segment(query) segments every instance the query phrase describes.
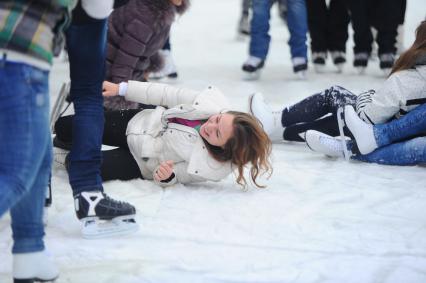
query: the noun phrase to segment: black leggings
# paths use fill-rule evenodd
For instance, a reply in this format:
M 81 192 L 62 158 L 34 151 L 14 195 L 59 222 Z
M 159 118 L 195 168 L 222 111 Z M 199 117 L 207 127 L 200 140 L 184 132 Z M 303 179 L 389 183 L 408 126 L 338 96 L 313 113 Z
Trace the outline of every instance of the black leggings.
M 105 119 L 104 128 L 103 139 L 102 141 L 104 145 L 115 146 L 119 148 L 111 150 L 103 150 L 102 155 L 101 176 L 103 181 L 116 180 L 128 180 L 143 177 L 137 164 L 129 150 L 127 142 L 126 132 L 127 124 L 141 109 L 128 109 L 130 110 L 105 111 L 104 114 Z M 59 140 L 66 143 L 72 143 L 72 124 L 74 115 L 70 115 L 68 116 L 60 117 L 55 124 L 56 135 Z
M 311 129 L 325 133 L 332 136 L 338 136 L 339 132 L 336 113 L 338 108 L 345 105 L 355 105 L 357 96 L 344 88 L 339 86 L 332 86 L 332 87 L 321 92 L 313 95 L 291 106 L 284 109 L 282 113 L 282 124 L 285 128 L 283 136 L 284 140 L 293 141 L 304 141 L 304 138 L 300 137 L 301 134 Z

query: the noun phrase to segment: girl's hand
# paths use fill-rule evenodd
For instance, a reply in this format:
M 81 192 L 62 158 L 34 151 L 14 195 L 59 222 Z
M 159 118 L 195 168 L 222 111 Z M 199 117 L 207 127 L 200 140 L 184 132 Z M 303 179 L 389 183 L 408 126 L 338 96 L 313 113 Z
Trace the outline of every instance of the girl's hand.
M 173 168 L 174 164 L 172 160 L 167 160 L 169 161 L 162 162 L 157 170 L 154 174 L 154 179 L 158 182 L 160 182 L 169 179 L 170 177 L 173 173 Z
M 107 97 L 116 96 L 119 94 L 119 84 L 112 83 L 107 81 L 104 81 L 103 84 L 103 96 Z

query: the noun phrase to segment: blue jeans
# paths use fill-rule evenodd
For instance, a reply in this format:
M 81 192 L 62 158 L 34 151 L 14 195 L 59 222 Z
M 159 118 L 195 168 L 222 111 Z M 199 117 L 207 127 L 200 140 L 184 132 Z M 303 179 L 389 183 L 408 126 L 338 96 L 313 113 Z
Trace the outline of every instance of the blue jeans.
M 8 62 L 0 59 L 0 206 L 0 216 L 10 209 L 14 244 L 12 249 L 12 253 L 24 253 L 40 251 L 44 250 L 44 228 L 42 220 L 45 195 L 51 169 L 52 151 L 49 121 L 48 72 L 25 64 Z
M 379 148 L 369 154 L 356 156 L 353 158 L 355 159 L 367 162 L 371 162 L 390 165 L 412 165 L 426 163 L 426 103 L 417 107 L 399 119 L 394 120 L 385 124 L 374 125 L 374 135 Z
M 272 0 L 253 0 L 252 6 L 253 10 L 253 16 L 251 22 L 251 37 L 249 51 L 250 55 L 263 59 L 266 59 L 268 52 L 271 38 L 269 32 L 270 9 L 272 4 Z M 305 0 L 288 0 L 287 2 L 288 14 L 287 23 L 290 34 L 290 38 L 288 42 L 291 52 L 291 58 L 300 57 L 307 58 L 307 46 L 306 44 L 308 27 L 307 26 L 307 13 Z
M 71 25 L 67 31 L 66 35 L 70 66 L 71 88 L 71 99 L 74 105 L 75 113 L 75 117 L 73 123 L 73 135 L 72 148 L 69 157 L 69 179 L 74 195 L 87 191 L 103 190 L 102 185 L 102 180 L 100 175 L 101 161 L 101 149 L 104 121 L 103 108 L 102 85 L 105 74 L 105 57 L 106 35 L 107 20 L 99 20 L 93 23 L 82 25 Z

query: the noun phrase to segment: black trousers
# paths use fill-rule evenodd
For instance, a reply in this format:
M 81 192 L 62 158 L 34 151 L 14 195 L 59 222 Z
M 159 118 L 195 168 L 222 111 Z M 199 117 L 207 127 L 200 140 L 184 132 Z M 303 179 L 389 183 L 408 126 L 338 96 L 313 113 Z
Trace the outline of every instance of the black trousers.
M 103 181 L 116 180 L 128 180 L 143 177 L 137 164 L 129 150 L 127 142 L 126 133 L 127 123 L 141 110 L 129 109 L 131 110 L 109 111 L 104 111 L 105 121 L 102 143 L 106 145 L 119 147 L 112 150 L 106 150 L 102 151 L 102 157 L 101 176 Z M 72 123 L 74 115 L 64 116 L 59 118 L 55 124 L 55 129 L 57 137 L 60 141 L 67 143 L 72 143 Z
M 307 0 L 308 24 L 311 41 L 311 48 L 312 52 L 341 51 L 346 52 L 346 42 L 348 38 L 348 32 L 349 16 L 345 1 L 346 0 L 331 0 L 328 8 L 325 0 Z
M 346 0 L 351 16 L 352 26 L 354 30 L 354 40 L 355 44 L 354 49 L 354 53 L 366 52 L 370 54 L 372 49 L 373 35 L 372 37 L 371 27 L 375 27 L 378 31 L 376 40 L 379 47 L 378 54 L 389 53 L 396 53 L 396 48 L 395 46 L 398 26 L 403 21 L 405 13 L 406 0 Z
M 355 105 L 357 96 L 351 92 L 342 87 L 337 86 L 333 86 L 321 92 L 313 95 L 283 110 L 281 120 L 282 124 L 285 128 L 283 135 L 284 140 L 293 141 L 305 141 L 300 135 L 308 130 L 316 130 L 332 136 L 338 136 L 339 132 L 336 113 L 338 108 L 345 105 Z

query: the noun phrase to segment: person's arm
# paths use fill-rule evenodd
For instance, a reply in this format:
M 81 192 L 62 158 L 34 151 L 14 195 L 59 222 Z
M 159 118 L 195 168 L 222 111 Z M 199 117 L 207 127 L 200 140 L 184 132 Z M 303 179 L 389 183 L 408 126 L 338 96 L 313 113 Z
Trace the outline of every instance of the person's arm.
M 164 163 L 171 163 L 168 161 L 161 164 L 154 170 L 153 177 L 154 182 L 158 185 L 162 187 L 166 187 L 171 186 L 177 183 L 186 184 L 207 181 L 200 177 L 192 175 L 187 173 L 188 163 L 186 162 L 179 162 L 172 165 L 171 170 L 164 167 L 168 167 Z M 162 172 L 158 171 L 162 170 Z
M 105 81 L 103 86 L 104 90 L 103 95 L 107 97 L 110 96 L 114 96 L 118 95 L 123 96 L 128 100 L 145 104 L 158 105 L 170 108 L 182 104 L 191 104 L 195 102 L 199 93 L 200 92 L 184 88 L 179 88 L 160 83 L 130 81 L 127 83 L 123 82 L 119 84 L 116 84 Z

